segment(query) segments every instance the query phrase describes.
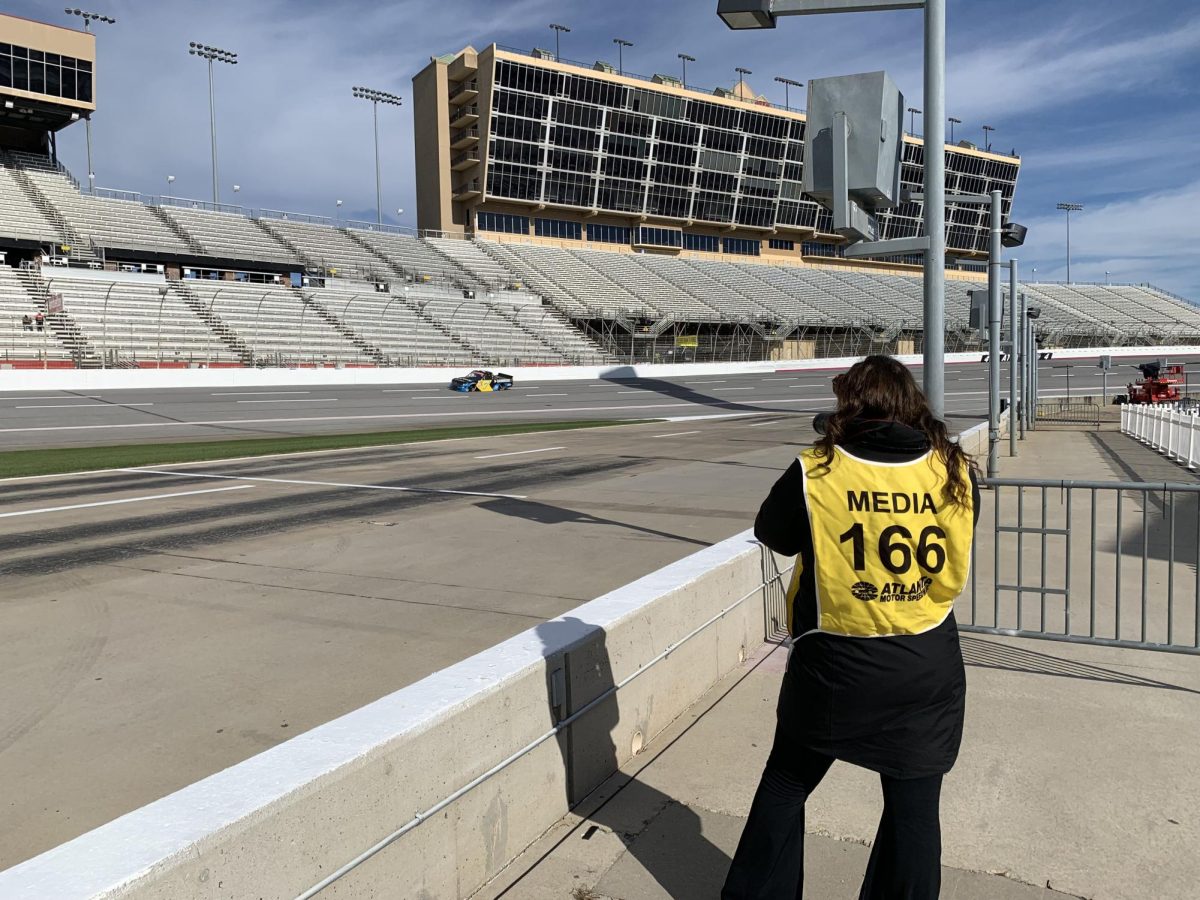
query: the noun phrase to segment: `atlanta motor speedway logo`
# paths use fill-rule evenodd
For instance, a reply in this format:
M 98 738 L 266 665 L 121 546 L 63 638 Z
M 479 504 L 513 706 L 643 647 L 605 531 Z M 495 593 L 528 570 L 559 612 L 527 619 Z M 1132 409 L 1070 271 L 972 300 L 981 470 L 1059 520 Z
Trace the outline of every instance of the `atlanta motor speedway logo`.
M 878 586 L 864 581 L 856 582 L 850 586 L 850 592 L 853 597 L 861 601 L 896 602 L 912 602 L 924 599 L 933 581 L 927 575 L 910 584 L 898 582 L 891 582 Z

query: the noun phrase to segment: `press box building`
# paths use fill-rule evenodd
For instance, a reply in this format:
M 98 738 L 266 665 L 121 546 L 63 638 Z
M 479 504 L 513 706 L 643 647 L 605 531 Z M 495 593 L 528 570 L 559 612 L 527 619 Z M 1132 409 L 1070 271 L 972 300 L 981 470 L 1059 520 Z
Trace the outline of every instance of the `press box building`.
M 455 54 L 434 58 L 413 80 L 418 227 L 427 231 L 461 235 L 510 235 L 634 251 L 794 257 L 839 255 L 841 239 L 831 233 L 831 215 L 802 194 L 806 117 L 803 111 L 772 106 L 741 82 L 733 89 L 705 93 L 664 74 L 648 78 L 619 73 L 602 61 L 591 67 L 557 59 L 548 51 L 520 52 L 491 45 L 480 52 L 470 47 Z M 1008 217 L 1020 168 L 1019 157 L 985 152 L 966 142 L 945 148 L 947 193 L 981 194 L 1000 189 Z M 954 204 L 950 196 L 947 211 L 947 266 L 974 268 L 987 258 L 986 210 Z M 880 216 L 881 238 L 911 237 L 922 233 L 922 205 L 908 201 Z M 905 134 L 902 181 L 912 191 L 921 191 L 925 148 L 921 138 Z

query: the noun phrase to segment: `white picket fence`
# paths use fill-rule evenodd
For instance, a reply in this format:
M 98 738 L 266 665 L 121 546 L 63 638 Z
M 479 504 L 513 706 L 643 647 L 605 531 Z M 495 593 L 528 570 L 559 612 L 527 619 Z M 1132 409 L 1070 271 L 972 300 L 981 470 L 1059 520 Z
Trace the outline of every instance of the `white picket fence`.
M 1197 433 L 1200 428 L 1200 411 L 1179 408 L 1173 405 L 1125 404 L 1121 410 L 1121 431 L 1131 436 L 1191 470 L 1196 470 L 1198 446 Z

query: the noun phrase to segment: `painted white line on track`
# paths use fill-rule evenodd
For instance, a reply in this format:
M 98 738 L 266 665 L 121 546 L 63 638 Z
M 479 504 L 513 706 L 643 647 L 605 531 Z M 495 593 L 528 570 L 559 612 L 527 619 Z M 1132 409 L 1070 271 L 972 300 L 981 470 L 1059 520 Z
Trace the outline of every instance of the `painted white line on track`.
M 152 468 L 125 468 L 118 471 L 157 475 L 270 483 L 325 487 L 333 487 L 411 493 L 420 493 L 471 496 L 507 499 L 526 499 L 525 495 L 515 495 L 442 489 L 332 482 L 248 476 L 225 475 L 179 471 L 169 471 Z
M 632 395 L 648 393 L 657 393 L 657 391 L 650 389 L 637 389 L 639 390 L 625 391 L 618 391 L 617 394 L 620 395 Z
M 722 384 L 727 382 L 724 380 L 719 380 L 717 381 L 689 382 L 680 382 L 680 384 L 687 386 L 703 385 Z
M 153 406 L 153 403 L 133 403 L 119 404 L 107 403 L 105 404 L 67 404 L 33 405 L 18 406 L 14 409 L 47 409 L 70 408 L 93 408 L 118 409 L 132 407 L 144 407 Z
M 254 485 L 235 485 L 226 487 L 144 496 L 56 507 L 45 508 L 4 513 L 0 513 L 0 518 L 4 518 L 57 512 L 157 500 L 247 489 Z
M 70 395 L 21 396 L 0 397 L 0 401 L 21 401 L 44 400 L 65 400 L 88 399 L 99 399 L 100 395 L 84 395 L 72 394 Z
M 742 391 L 756 390 L 756 388 L 750 387 L 736 387 L 734 388 L 719 388 L 715 389 L 714 393 L 717 392 Z
M 67 425 L 0 428 L 0 433 L 81 430 L 110 430 L 140 428 L 166 428 L 220 426 L 273 425 L 312 422 L 380 421 L 385 420 L 482 417 L 514 414 L 510 408 L 487 410 L 446 411 L 318 416 L 212 420 L 151 422 L 99 425 Z M 608 406 L 582 406 L 516 410 L 522 415 L 541 416 L 566 413 L 620 412 L 703 407 L 704 404 L 687 401 L 653 404 L 624 404 Z M 756 406 L 763 406 L 800 403 L 813 403 L 830 400 L 831 396 L 761 400 L 753 401 Z M 753 413 L 742 412 L 719 417 L 742 416 Z M 1058 396 L 1042 392 L 1041 397 Z M 973 392 L 957 392 L 986 394 L 986 391 Z M 956 392 L 947 392 L 948 397 L 953 396 Z
M 772 419 L 772 421 L 752 423 L 746 427 L 761 427 L 769 425 L 781 424 L 777 421 Z
M 518 451 L 476 456 L 475 459 L 489 459 L 529 454 L 556 451 L 565 449 L 565 447 L 555 447 Z
M 431 389 L 435 389 L 437 388 L 426 387 L 421 388 L 409 389 L 384 389 L 382 393 L 399 392 L 421 393 Z
M 267 395 L 306 395 L 312 393 L 309 391 L 246 391 L 244 392 L 221 392 L 211 393 L 210 396 L 244 396 Z
M 683 436 L 699 434 L 702 432 L 696 430 L 692 430 L 694 431 L 679 432 L 654 435 L 650 436 L 653 438 L 662 438 Z
M 335 402 L 339 402 L 339 398 L 310 398 L 308 399 L 300 399 L 294 400 L 290 399 L 282 400 L 239 400 L 235 403 L 242 404 L 266 404 L 289 403 Z
M 566 397 L 570 395 L 566 393 L 552 393 L 550 394 L 544 394 L 540 395 L 539 399 L 551 397 Z

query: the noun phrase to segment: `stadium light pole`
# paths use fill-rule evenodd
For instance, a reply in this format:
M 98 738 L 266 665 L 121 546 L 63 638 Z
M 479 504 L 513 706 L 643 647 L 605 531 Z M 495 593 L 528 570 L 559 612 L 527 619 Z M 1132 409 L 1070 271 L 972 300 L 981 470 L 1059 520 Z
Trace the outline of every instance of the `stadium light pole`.
M 696 62 L 696 58 L 685 53 L 678 53 L 677 57 L 682 63 L 682 85 L 686 90 L 687 84 L 687 66 L 688 62 Z
M 739 100 L 744 99 L 744 76 L 752 74 L 754 73 L 750 70 L 743 67 L 736 67 L 735 70 L 739 76 L 739 85 L 738 98 Z
M 990 133 L 996 130 L 993 126 L 983 124 L 982 129 L 984 133 L 984 149 L 990 153 L 991 148 Z
M 1110 282 L 1110 278 L 1111 272 L 1107 270 L 1105 272 L 1106 282 L 1106 286 L 1108 286 Z
M 614 38 L 612 42 L 618 46 L 619 54 L 619 74 L 623 76 L 623 50 L 628 47 L 630 48 L 634 46 L 633 42 L 620 38 Z
M 1070 222 L 1071 212 L 1083 211 L 1083 205 L 1078 203 L 1066 202 L 1061 202 L 1056 205 L 1056 209 L 1066 212 L 1066 237 L 1067 283 L 1071 284 L 1071 241 Z
M 954 130 L 955 125 L 962 124 L 962 120 L 955 117 L 950 117 L 948 120 L 950 127 L 951 134 L 950 138 L 950 142 L 952 145 L 955 143 Z
M 930 121 L 930 133 L 925 136 L 925 146 L 938 148 L 938 152 L 925 153 L 924 188 L 924 229 L 929 245 L 924 255 L 923 304 L 924 348 L 923 384 L 925 396 L 934 414 L 940 418 L 944 415 L 945 189 L 945 111 L 946 0 L 718 0 L 717 14 L 728 27 L 735 30 L 773 28 L 779 16 L 918 9 L 923 10 L 924 102 Z
M 65 8 L 65 14 L 82 17 L 84 21 L 84 31 L 90 33 L 90 25 L 93 20 L 104 24 L 116 24 L 116 19 L 109 16 L 83 10 L 79 8 Z M 95 194 L 95 175 L 93 166 L 92 149 L 91 118 L 89 114 L 84 117 L 85 126 L 89 188 L 91 193 Z
M 783 84 L 785 92 L 785 109 L 791 110 L 790 103 L 789 89 L 791 86 L 802 87 L 804 83 L 792 79 L 780 76 L 776 76 L 774 80 L 779 83 Z
M 923 114 L 921 109 L 913 107 L 908 107 L 906 111 L 910 113 L 910 135 L 916 136 L 915 127 L 915 116 L 918 114 Z
M 235 65 L 239 62 L 237 53 L 191 41 L 189 47 L 189 53 L 207 61 L 208 67 L 210 110 L 210 120 L 213 202 L 216 207 L 219 203 L 218 158 L 215 131 L 215 99 L 213 81 L 213 61 Z
M 567 26 L 555 23 L 551 23 L 548 27 L 555 31 L 555 42 L 556 46 L 555 55 L 555 62 L 561 61 L 560 46 L 560 38 L 562 33 L 570 33 L 571 29 Z
M 376 183 L 377 193 L 377 224 L 382 225 L 381 177 L 380 168 L 378 121 L 378 104 L 382 103 L 399 107 L 403 104 L 400 96 L 356 85 L 352 90 L 354 97 L 371 101 L 373 106 Z

